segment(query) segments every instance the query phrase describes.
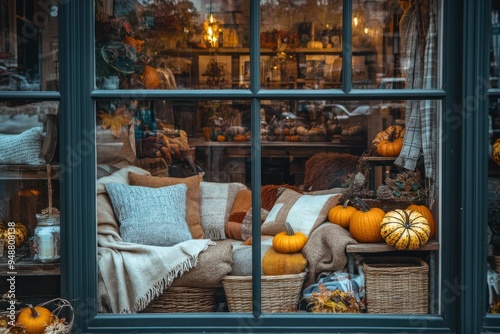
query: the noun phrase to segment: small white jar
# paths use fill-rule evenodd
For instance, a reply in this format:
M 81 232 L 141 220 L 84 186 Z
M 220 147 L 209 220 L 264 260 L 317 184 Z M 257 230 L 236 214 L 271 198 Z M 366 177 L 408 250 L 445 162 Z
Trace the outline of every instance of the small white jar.
M 56 262 L 60 262 L 60 219 L 59 215 L 55 215 L 49 216 L 45 214 L 38 214 L 37 217 L 38 224 L 34 232 L 34 240 L 33 245 L 35 252 L 33 259 L 45 263 Z

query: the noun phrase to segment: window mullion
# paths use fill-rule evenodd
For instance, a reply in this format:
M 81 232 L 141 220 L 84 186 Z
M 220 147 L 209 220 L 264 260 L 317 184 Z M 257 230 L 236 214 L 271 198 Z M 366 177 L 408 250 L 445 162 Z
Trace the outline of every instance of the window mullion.
M 352 88 L 352 11 L 352 0 L 343 0 L 342 19 L 342 88 L 345 93 L 349 93 Z
M 260 190 L 261 186 L 261 168 L 260 107 L 260 100 L 254 97 L 251 102 L 250 118 L 251 138 L 251 178 L 252 200 L 252 212 L 256 213 L 261 211 L 261 194 Z M 250 89 L 253 95 L 259 91 L 261 87 L 260 82 L 260 1 L 255 0 L 250 2 L 250 65 L 251 69 L 250 74 Z M 252 217 L 252 247 L 252 288 L 253 314 L 257 319 L 261 314 L 261 246 L 261 241 L 260 214 L 254 214 Z

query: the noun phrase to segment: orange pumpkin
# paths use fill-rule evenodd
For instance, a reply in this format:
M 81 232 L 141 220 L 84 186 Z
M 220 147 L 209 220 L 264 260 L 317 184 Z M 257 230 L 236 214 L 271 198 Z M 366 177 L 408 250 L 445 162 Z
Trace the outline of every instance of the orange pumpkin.
M 366 203 L 357 197 L 354 199 L 360 204 L 362 209 L 354 212 L 350 220 L 350 233 L 355 240 L 362 243 L 370 243 L 383 242 L 384 240 L 382 237 L 380 229 L 380 224 L 386 212 L 379 208 L 372 208 L 370 209 Z
M 348 206 L 349 200 L 346 200 L 343 205 L 337 205 L 330 209 L 328 216 L 328 220 L 332 223 L 337 224 L 341 226 L 346 229 L 349 229 L 350 221 L 353 214 L 357 211 L 355 207 L 351 206 Z
M 21 310 L 18 316 L 17 321 L 18 325 L 23 327 L 26 333 L 31 334 L 39 334 L 44 332 L 46 327 L 53 321 L 53 314 L 46 308 L 41 306 L 37 306 L 27 305 L 29 306 Z
M 401 151 L 403 144 L 403 138 L 398 138 L 394 140 L 381 140 L 377 146 L 377 151 L 378 155 L 386 157 L 395 157 L 399 155 Z
M 156 69 L 151 66 L 147 65 L 145 65 L 143 70 L 142 77 L 142 81 L 146 89 L 157 89 L 160 83 L 160 77 L 156 70 Z
M 224 142 L 226 139 L 224 135 L 218 135 L 217 137 L 217 141 L 220 142 Z
M 423 215 L 426 219 L 429 225 L 430 229 L 430 238 L 433 238 L 435 235 L 435 229 L 436 231 L 435 225 L 435 221 L 433 215 L 431 211 L 427 206 L 423 205 L 411 204 L 405 209 L 408 210 L 416 211 Z
M 295 232 L 290 224 L 287 222 L 285 223 L 286 231 L 278 233 L 273 239 L 272 242 L 274 250 L 279 253 L 284 253 L 288 254 L 300 252 L 307 242 L 309 238 L 304 234 L 300 232 Z

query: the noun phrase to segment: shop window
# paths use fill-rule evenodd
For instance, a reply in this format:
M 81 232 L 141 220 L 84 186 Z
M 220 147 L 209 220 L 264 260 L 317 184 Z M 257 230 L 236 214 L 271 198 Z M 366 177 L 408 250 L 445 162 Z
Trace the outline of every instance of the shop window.
M 1 12 L 0 19 L 0 91 L 35 91 L 46 90 L 53 91 L 58 89 L 59 72 L 58 51 L 57 6 L 49 6 L 31 1 L 23 1 L 1 0 L 0 5 Z
M 115 98 L 96 98 L 95 122 L 97 152 L 98 300 L 100 313 L 252 312 L 253 269 L 261 270 L 261 313 L 371 313 L 438 314 L 440 310 L 440 174 L 439 147 L 441 102 L 415 97 L 410 100 L 402 89 L 435 89 L 439 87 L 437 30 L 439 17 L 438 1 L 362 1 L 352 4 L 352 22 L 346 24 L 352 35 L 346 35 L 342 1 L 290 2 L 261 1 L 260 6 L 260 36 L 250 35 L 250 1 L 211 1 L 208 6 L 191 1 L 157 1 L 156 2 L 96 1 L 96 85 L 99 90 L 134 90 L 117 93 Z M 350 88 L 371 93 L 358 100 L 346 97 Z M 412 297 L 386 300 L 395 288 Z M 348 221 L 335 217 L 336 209 L 354 213 Z M 318 88 L 325 94 L 320 99 L 303 93 Z M 260 50 L 252 50 L 250 40 L 260 39 Z M 261 259 L 253 259 L 255 244 L 260 245 Z M 272 96 L 276 89 L 285 91 L 284 96 Z M 213 92 L 227 88 L 223 98 Z M 262 96 L 249 89 L 255 84 Z M 382 90 L 395 89 L 390 97 Z M 348 279 L 350 289 L 339 283 Z M 208 91 L 200 98 L 200 88 Z

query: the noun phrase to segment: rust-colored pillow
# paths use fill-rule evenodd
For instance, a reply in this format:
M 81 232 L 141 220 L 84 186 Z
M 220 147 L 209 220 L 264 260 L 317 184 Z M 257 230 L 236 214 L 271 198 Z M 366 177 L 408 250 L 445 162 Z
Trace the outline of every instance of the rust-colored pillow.
M 202 180 L 202 175 L 197 175 L 185 178 L 163 177 L 159 177 L 148 175 L 142 175 L 131 172 L 129 172 L 129 183 L 132 185 L 157 188 L 179 184 L 184 184 L 187 186 L 186 203 L 186 220 L 193 239 L 200 239 L 204 237 L 204 235 L 200 219 L 200 183 Z
M 229 216 L 228 222 L 225 225 L 225 233 L 227 238 L 235 239 L 239 240 L 243 240 L 241 232 L 241 225 L 245 217 L 251 208 L 252 204 L 252 193 L 250 189 L 243 189 L 238 192 L 235 198 L 235 200 Z

